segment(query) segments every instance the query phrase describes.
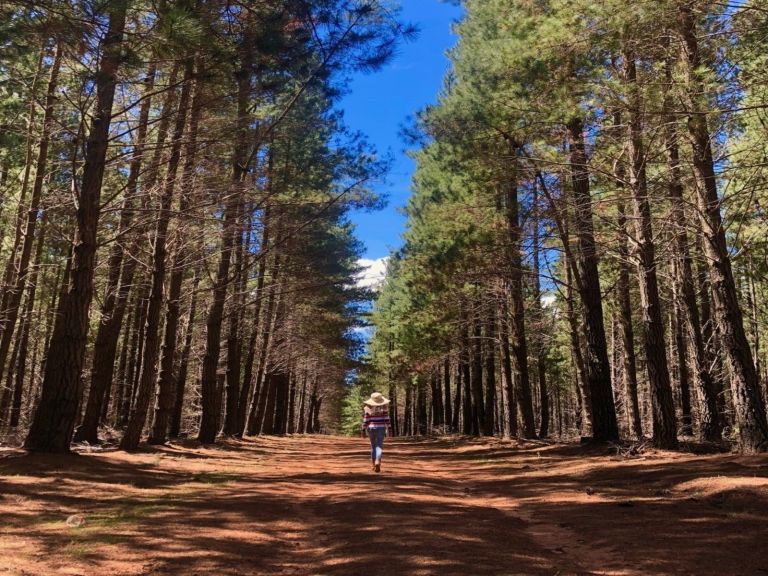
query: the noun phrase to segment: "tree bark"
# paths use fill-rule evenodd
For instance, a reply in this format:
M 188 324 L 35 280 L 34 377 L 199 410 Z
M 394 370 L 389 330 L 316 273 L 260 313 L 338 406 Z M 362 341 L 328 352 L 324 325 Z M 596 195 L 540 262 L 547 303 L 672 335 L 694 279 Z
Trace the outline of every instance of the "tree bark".
M 630 433 L 634 439 L 641 440 L 643 435 L 638 396 L 638 387 L 631 298 L 629 281 L 630 277 L 629 249 L 627 245 L 626 216 L 623 199 L 617 202 L 618 223 L 617 248 L 619 260 L 619 267 L 616 291 L 619 311 L 618 318 L 622 349 L 622 371 L 626 396 L 630 406 L 628 410 Z
M 183 409 L 184 402 L 189 361 L 192 347 L 197 306 L 197 298 L 200 276 L 196 270 L 192 283 L 192 294 L 186 329 L 184 345 L 181 354 L 178 371 L 175 380 L 174 406 L 169 429 L 169 436 L 176 439 L 180 434 Z
M 237 216 L 243 190 L 244 180 L 248 170 L 248 145 L 250 113 L 251 71 L 254 56 L 250 33 L 246 33 L 241 48 L 241 59 L 240 66 L 236 74 L 237 90 L 237 118 L 235 138 L 232 160 L 232 181 L 224 209 L 224 218 L 221 231 L 221 253 L 213 293 L 213 301 L 208 313 L 206 325 L 206 344 L 202 367 L 201 390 L 202 416 L 198 438 L 202 444 L 214 443 L 218 431 L 216 425 L 217 416 L 214 412 L 216 401 L 216 375 L 219 363 L 221 330 L 226 293 L 230 282 L 229 271 L 237 227 Z
M 579 289 L 583 310 L 586 341 L 586 356 L 584 363 L 590 398 L 593 434 L 594 439 L 600 441 L 617 441 L 619 437 L 618 426 L 613 398 L 603 314 L 597 251 L 594 237 L 593 220 L 588 167 L 584 143 L 583 124 L 581 118 L 573 118 L 567 125 L 570 153 L 569 159 L 576 210 L 575 221 L 578 249 L 578 260 L 581 281 Z
M 147 312 L 144 351 L 138 388 L 132 412 L 120 446 L 124 450 L 134 450 L 138 447 L 146 421 L 150 400 L 156 384 L 160 341 L 160 327 L 166 271 L 167 234 L 171 218 L 171 214 L 184 133 L 189 105 L 193 67 L 192 60 L 187 61 L 175 124 L 171 151 L 161 197 L 160 210 L 154 236 L 152 281 Z M 166 419 L 172 405 L 172 389 L 168 383 L 160 393 L 162 397 L 160 401 L 165 409 Z M 159 435 L 152 438 L 154 444 L 159 442 Z
M 540 323 L 539 338 L 536 344 L 536 362 L 537 376 L 540 400 L 540 429 L 539 436 L 546 439 L 549 435 L 550 406 L 546 378 L 546 350 L 544 340 L 546 336 L 544 332 L 544 312 L 541 292 L 539 230 L 538 180 L 534 177 L 532 184 L 533 189 L 532 208 L 533 212 L 532 233 L 533 268 L 533 299 L 538 322 Z
M 99 219 L 101 190 L 107 152 L 112 111 L 118 70 L 122 57 L 122 47 L 128 0 L 119 0 L 109 4 L 109 20 L 108 29 L 101 42 L 101 59 L 95 80 L 96 88 L 95 111 L 85 151 L 85 159 L 78 198 L 77 229 L 73 244 L 72 266 L 68 292 L 56 321 L 48 354 L 40 402 L 24 446 L 29 450 L 45 452 L 68 452 L 82 397 L 81 381 L 88 328 L 88 317 L 93 291 L 93 279 L 97 242 L 97 230 Z
M 655 446 L 672 450 L 677 447 L 677 424 L 667 359 L 663 318 L 656 271 L 655 243 L 653 239 L 652 222 L 647 183 L 645 149 L 642 135 L 641 102 L 634 55 L 625 50 L 623 66 L 623 80 L 629 91 L 627 145 L 629 156 L 629 181 L 632 199 L 637 247 L 637 270 L 639 282 L 646 364 L 651 392 L 651 401 L 653 413 L 653 439 Z
M 243 310 L 245 303 L 245 292 L 242 280 L 245 275 L 245 257 L 243 237 L 245 233 L 245 222 L 244 207 L 241 202 L 238 219 L 240 223 L 235 242 L 235 271 L 233 284 L 238 287 L 238 292 L 232 300 L 232 304 L 229 315 L 229 328 L 227 340 L 226 407 L 224 428 L 223 433 L 229 436 L 235 436 L 239 434 L 238 423 L 238 409 L 240 394 L 240 386 L 242 355 L 242 337 L 241 337 Z
M 20 420 L 25 377 L 27 373 L 26 369 L 32 321 L 44 246 L 45 246 L 46 227 L 45 222 L 40 231 L 36 249 L 33 268 L 30 275 L 29 288 L 25 309 L 21 326 L 21 339 L 16 371 L 13 397 L 9 422 L 10 428 L 16 428 Z M 31 387 L 33 381 L 30 376 L 29 384 Z
M 669 174 L 668 190 L 671 207 L 671 219 L 673 227 L 674 271 L 679 312 L 687 329 L 689 348 L 686 352 L 691 352 L 697 403 L 698 427 L 699 439 L 706 441 L 718 441 L 721 437 L 720 419 L 718 412 L 716 386 L 711 376 L 703 329 L 698 306 L 688 237 L 679 153 L 678 133 L 674 117 L 671 112 L 672 98 L 670 93 L 672 82 L 671 63 L 666 64 L 666 79 L 669 87 L 664 100 L 666 126 L 665 133 L 665 141 Z
M 502 293 L 501 298 L 502 305 L 501 309 L 500 330 L 502 368 L 506 387 L 506 412 L 505 416 L 506 424 L 505 428 L 510 437 L 517 437 L 518 433 L 518 408 L 519 404 L 516 398 L 516 387 L 513 374 L 513 366 L 511 348 L 510 350 L 509 323 L 509 312 L 507 295 Z
M 451 431 L 455 431 L 452 426 L 453 418 L 451 399 L 451 389 L 450 385 L 451 377 L 451 370 L 450 359 L 446 357 L 443 362 L 443 380 L 444 402 L 444 418 L 443 422 L 446 426 L 451 428 Z
M 180 309 L 181 290 L 188 261 L 188 252 L 185 239 L 183 222 L 179 222 L 176 232 L 176 249 L 172 260 L 165 319 L 165 324 L 152 427 L 147 441 L 151 444 L 162 444 L 166 442 L 169 425 L 174 418 L 178 387 L 173 374 L 176 358 Z M 191 200 L 197 151 L 197 134 L 201 109 L 201 80 L 195 82 L 195 91 L 192 100 L 181 182 L 182 190 L 179 205 L 180 219 L 186 219 L 191 206 Z M 188 82 L 192 82 L 190 73 Z
M 128 293 L 132 280 L 125 277 L 121 286 L 120 282 L 124 253 L 122 237 L 131 225 L 137 197 L 139 175 L 141 171 L 152 98 L 148 95 L 153 91 L 156 73 L 156 65 L 152 62 L 144 81 L 144 89 L 146 97 L 142 104 L 139 115 L 137 134 L 126 187 L 126 195 L 121 209 L 118 230 L 118 239 L 114 242 L 108 261 L 107 284 L 94 346 L 91 380 L 83 418 L 75 433 L 75 441 L 96 444 L 98 440 L 98 428 L 107 390 L 112 380 L 120 330 L 124 317 Z
M 475 305 L 475 310 L 471 317 L 472 327 L 472 337 L 470 341 L 471 359 L 471 385 L 473 406 L 472 415 L 473 420 L 472 425 L 472 433 L 476 435 L 486 435 L 485 422 L 485 417 L 486 409 L 483 392 L 483 370 L 482 337 L 482 328 L 481 317 L 477 309 L 479 304 L 476 300 Z
M 730 375 L 736 419 L 742 451 L 755 452 L 768 449 L 768 423 L 751 352 L 744 328 L 742 311 L 739 302 L 721 214 L 710 134 L 707 119 L 708 106 L 700 70 L 702 62 L 698 44 L 695 15 L 690 2 L 681 2 L 678 7 L 678 31 L 681 41 L 681 59 L 687 82 L 683 94 L 688 116 L 687 128 L 693 159 L 693 168 L 696 185 L 696 200 L 702 242 L 709 273 L 714 303 L 714 318 L 717 323 Z
M 3 315 L 2 332 L 0 339 L 0 376 L 4 373 L 7 357 L 13 338 L 26 285 L 37 223 L 39 216 L 39 210 L 47 169 L 49 143 L 54 126 L 54 107 L 58 85 L 58 78 L 62 56 L 62 42 L 57 42 L 49 74 L 46 93 L 42 131 L 38 144 L 38 153 L 35 168 L 35 176 L 30 200 L 22 231 L 21 250 L 16 266 L 15 283 L 3 296 L 7 300 Z M 11 256 L 12 261 L 15 251 Z
M 509 270 L 507 287 L 511 306 L 510 316 L 511 326 L 511 349 L 514 362 L 514 374 L 513 379 L 516 389 L 514 396 L 517 403 L 522 425 L 522 433 L 524 438 L 536 438 L 536 430 L 530 382 L 526 328 L 523 277 L 523 268 L 521 255 L 522 245 L 522 235 L 519 212 L 517 169 L 517 149 L 513 149 L 515 166 L 510 168 L 507 175 L 508 181 L 504 182 L 501 194 L 504 204 L 509 244 L 507 254 Z
M 495 327 L 496 323 L 495 314 L 491 314 L 485 323 L 484 354 L 484 371 L 486 381 L 485 396 L 485 417 L 483 425 L 483 431 L 485 436 L 493 436 L 495 432 L 496 385 L 496 357 L 495 353 L 496 339 Z

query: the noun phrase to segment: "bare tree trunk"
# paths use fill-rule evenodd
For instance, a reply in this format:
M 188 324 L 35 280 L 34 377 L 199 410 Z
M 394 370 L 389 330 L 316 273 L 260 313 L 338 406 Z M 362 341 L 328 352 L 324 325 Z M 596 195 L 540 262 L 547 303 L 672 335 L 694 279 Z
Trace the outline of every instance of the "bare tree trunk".
M 462 433 L 466 435 L 471 435 L 473 431 L 472 393 L 471 362 L 472 350 L 470 337 L 471 323 L 471 318 L 466 314 L 464 320 L 465 325 L 462 330 L 463 343 L 460 360 L 460 369 L 463 388 L 462 419 Z M 406 407 L 409 407 L 408 398 L 406 395 Z M 406 408 L 406 415 L 409 410 Z
M 256 300 L 252 323 L 252 330 L 248 345 L 248 352 L 246 360 L 243 381 L 239 396 L 237 414 L 237 436 L 243 436 L 246 426 L 246 418 L 249 412 L 249 403 L 255 396 L 253 372 L 255 365 L 257 345 L 259 341 L 259 336 L 262 329 L 262 303 L 265 293 L 264 282 L 265 284 L 266 271 L 269 261 L 268 252 L 270 248 L 270 207 L 266 205 L 262 222 L 263 226 L 260 251 L 260 258 L 256 283 Z M 268 324 L 271 316 L 266 316 Z M 257 377 L 256 386 L 260 383 Z
M 242 357 L 242 341 L 241 337 L 243 309 L 245 305 L 245 293 L 242 279 L 246 275 L 244 246 L 245 222 L 244 207 L 241 202 L 239 219 L 240 223 L 236 238 L 235 259 L 235 272 L 233 284 L 238 287 L 238 292 L 232 300 L 229 321 L 229 331 L 227 339 L 227 367 L 225 420 L 223 434 L 230 436 L 235 436 L 239 433 L 238 424 L 238 406 L 240 394 L 240 384 Z
M 628 417 L 629 415 L 630 433 L 634 439 L 642 439 L 642 428 L 638 396 L 638 389 L 636 359 L 629 278 L 630 274 L 629 252 L 627 244 L 626 219 L 624 204 L 621 200 L 617 202 L 618 220 L 617 246 L 619 261 L 619 266 L 616 293 L 619 312 L 618 318 L 622 349 L 622 371 L 627 400 L 629 404 Z
M 88 328 L 88 317 L 93 291 L 93 279 L 97 242 L 101 190 L 107 152 L 113 103 L 117 80 L 117 73 L 122 57 L 122 47 L 128 0 L 109 3 L 109 25 L 101 44 L 101 59 L 95 81 L 96 87 L 95 111 L 85 151 L 85 160 L 79 190 L 77 214 L 77 230 L 73 244 L 72 268 L 67 296 L 57 318 L 47 359 L 41 398 L 25 443 L 27 450 L 46 452 L 68 452 L 82 397 L 81 381 Z
M 35 253 L 34 263 L 29 282 L 29 290 L 21 327 L 21 339 L 15 379 L 13 398 L 9 423 L 10 427 L 14 429 L 18 426 L 21 414 L 23 392 L 24 388 L 24 379 L 27 373 L 26 367 L 29 350 L 29 344 L 32 321 L 40 271 L 47 227 L 44 223 L 40 230 Z M 29 384 L 31 387 L 34 374 L 30 378 Z
M 453 413 L 452 428 L 457 434 L 460 430 L 462 410 L 463 405 L 462 398 L 462 390 L 464 374 L 463 373 L 463 363 L 461 358 L 462 350 L 457 365 L 455 384 L 456 392 L 455 390 Z
M 574 118 L 567 124 L 570 150 L 570 162 L 576 209 L 575 223 L 578 247 L 580 275 L 581 282 L 579 288 L 585 320 L 586 350 L 586 357 L 584 362 L 591 404 L 592 425 L 594 439 L 602 441 L 616 441 L 619 436 L 611 382 L 603 315 L 598 261 L 593 228 L 593 219 L 588 167 L 584 143 L 583 124 L 581 118 Z
M 180 434 L 188 368 L 194 334 L 194 328 L 197 306 L 197 296 L 200 279 L 200 274 L 196 272 L 192 282 L 192 295 L 187 322 L 184 344 L 181 354 L 178 371 L 175 379 L 174 407 L 169 428 L 169 437 L 176 438 Z
M 264 328 L 262 335 L 256 383 L 246 428 L 249 435 L 257 434 L 260 432 L 265 412 L 267 399 L 266 388 L 264 382 L 268 371 L 269 355 L 272 345 L 273 336 L 275 331 L 280 298 L 279 285 L 282 263 L 279 255 L 275 255 L 275 261 L 272 272 L 272 284 L 268 298 Z
M 523 270 L 521 256 L 522 233 L 520 224 L 517 171 L 517 149 L 513 148 L 515 166 L 508 168 L 507 181 L 503 183 L 500 195 L 503 200 L 509 240 L 509 247 L 507 254 L 509 268 L 507 285 L 510 304 L 511 346 L 514 374 L 512 380 L 516 388 L 514 396 L 519 411 L 522 424 L 522 433 L 525 438 L 535 438 L 536 431 L 530 383 L 523 282 Z
M 307 387 L 308 373 L 308 369 L 306 369 L 302 377 L 302 384 L 300 394 L 298 417 L 298 434 L 306 434 L 306 421 L 305 417 L 307 396 L 308 392 Z
M 482 327 L 481 317 L 478 311 L 479 305 L 478 298 L 476 298 L 471 319 L 472 325 L 472 337 L 470 342 L 471 358 L 471 383 L 473 406 L 472 419 L 473 417 L 472 429 L 472 433 L 476 435 L 485 435 L 487 432 L 485 428 L 485 415 L 486 407 L 484 402 L 483 387 Z
M 154 236 L 152 283 L 150 292 L 145 333 L 145 342 L 139 384 L 133 409 L 124 435 L 119 446 L 124 450 L 135 450 L 138 446 L 146 422 L 149 405 L 156 384 L 159 352 L 160 348 L 160 327 L 166 269 L 167 235 L 169 226 L 184 133 L 189 105 L 193 66 L 191 58 L 185 66 L 185 72 L 174 130 L 171 152 L 162 192 L 159 215 Z M 163 396 L 162 402 L 168 415 L 171 403 L 168 397 L 172 395 L 172 390 L 167 387 L 160 392 Z M 152 440 L 157 444 L 160 440 L 156 435 Z
M 517 437 L 518 433 L 518 413 L 519 403 L 517 400 L 516 385 L 513 374 L 513 368 L 512 355 L 510 347 L 509 328 L 509 312 L 507 296 L 504 293 L 501 297 L 501 304 L 502 302 L 500 323 L 501 357 L 502 367 L 506 389 L 506 396 L 507 400 L 506 405 L 507 410 L 505 415 L 506 425 L 506 429 L 510 437 Z
M 692 358 L 699 424 L 699 437 L 706 441 L 718 441 L 721 436 L 715 384 L 711 376 L 703 329 L 699 313 L 689 245 L 687 233 L 687 220 L 685 214 L 681 170 L 680 165 L 677 128 L 671 110 L 671 96 L 668 92 L 665 96 L 666 127 L 665 134 L 669 183 L 668 187 L 671 206 L 671 218 L 674 229 L 673 235 L 674 257 L 674 270 L 679 312 L 687 328 L 689 347 Z M 672 79 L 671 63 L 666 64 L 666 79 L 671 91 Z
M 291 378 L 288 393 L 288 413 L 287 434 L 294 434 L 296 431 L 296 402 L 297 384 L 298 376 L 294 373 Z
M 644 344 L 647 370 L 650 384 L 653 415 L 653 440 L 655 445 L 662 448 L 673 449 L 677 447 L 677 424 L 667 359 L 663 319 L 657 279 L 655 248 L 647 183 L 645 149 L 642 135 L 641 98 L 638 86 L 634 55 L 627 50 L 624 55 L 623 79 L 630 92 L 628 109 L 629 123 L 627 142 L 629 157 L 630 186 L 634 211 L 635 234 L 637 242 L 637 265 L 642 311 Z
M 495 329 L 496 323 L 495 314 L 492 313 L 485 323 L 484 354 L 484 371 L 486 381 L 485 396 L 485 419 L 483 425 L 483 429 L 484 435 L 489 436 L 495 435 L 496 384 L 496 358 L 495 354 L 496 336 Z
M 539 437 L 544 438 L 549 437 L 550 406 L 546 378 L 546 351 L 544 341 L 545 336 L 543 328 L 544 312 L 541 298 L 539 227 L 538 180 L 534 177 L 532 184 L 533 189 L 532 208 L 533 212 L 532 233 L 533 267 L 533 298 L 537 319 L 540 324 L 539 332 L 541 335 L 536 343 L 536 361 L 537 377 L 540 400 L 540 428 Z
M 117 421 L 117 426 L 125 426 L 129 419 L 138 377 L 141 362 L 144 338 L 144 331 L 147 307 L 148 287 L 142 278 L 142 284 L 134 300 L 135 309 L 132 339 L 129 350 L 129 360 L 125 378 L 124 392 L 119 405 Z
M 45 44 L 39 52 L 34 76 L 30 86 L 28 101 L 28 118 L 27 123 L 24 167 L 15 222 L 14 239 L 4 271 L 2 281 L 0 303 L 0 335 L 5 331 L 6 317 L 9 311 L 9 301 L 11 287 L 15 282 L 17 253 L 24 236 L 24 211 L 31 173 L 32 165 L 34 134 L 37 105 L 37 86 L 42 74 L 45 57 L 48 53 L 48 48 Z M 3 230 L 3 241 L 5 238 L 5 230 Z
M 247 174 L 251 85 L 251 66 L 254 56 L 250 33 L 246 33 L 240 50 L 241 64 L 236 76 L 237 86 L 237 121 L 232 163 L 233 168 L 231 185 L 225 202 L 224 215 L 221 232 L 221 252 L 217 274 L 213 290 L 213 301 L 209 310 L 206 325 L 206 345 L 202 368 L 201 390 L 202 414 L 198 439 L 203 443 L 214 443 L 217 435 L 216 418 L 214 411 L 216 403 L 216 375 L 219 363 L 221 330 L 226 293 L 230 282 L 229 271 L 237 228 L 237 218 L 245 178 Z
M 443 423 L 448 427 L 452 427 L 453 416 L 451 402 L 451 390 L 450 386 L 451 376 L 451 370 L 450 359 L 446 357 L 443 363 L 443 380 L 444 402 L 443 400 L 444 408 L 444 418 Z
M 169 425 L 174 418 L 178 388 L 173 376 L 177 347 L 181 292 L 188 258 L 183 222 L 179 222 L 176 232 L 176 247 L 171 266 L 171 276 L 169 284 L 165 318 L 165 326 L 161 354 L 153 421 L 148 440 L 149 444 L 162 444 L 166 442 Z M 191 196 L 196 165 L 197 143 L 197 134 L 201 108 L 201 81 L 197 80 L 192 100 L 181 182 L 182 190 L 179 205 L 180 218 L 189 218 L 188 212 L 191 207 Z
M 120 284 L 124 253 L 122 237 L 130 227 L 133 219 L 138 188 L 138 181 L 141 172 L 152 99 L 149 95 L 154 87 L 157 66 L 152 62 L 144 81 L 144 91 L 147 96 L 140 109 L 136 140 L 126 185 L 126 195 L 120 214 L 117 237 L 112 247 L 108 261 L 107 284 L 94 346 L 91 380 L 83 418 L 75 433 L 75 441 L 96 444 L 98 440 L 98 426 L 107 394 L 107 389 L 111 384 L 118 341 L 132 279 L 124 278 Z
M 749 344 L 746 336 L 723 225 L 707 117 L 708 107 L 700 71 L 702 62 L 699 50 L 694 12 L 690 2 L 681 2 L 678 7 L 678 30 L 681 40 L 681 57 L 687 84 L 682 95 L 688 110 L 688 133 L 693 155 L 693 166 L 696 183 L 696 199 L 703 246 L 707 261 L 715 307 L 713 316 L 718 325 L 731 379 L 735 412 L 740 438 L 740 446 L 746 452 L 762 451 L 768 448 L 768 423 Z
M 690 376 L 688 365 L 688 347 L 684 329 L 682 317 L 684 313 L 680 304 L 680 297 L 678 293 L 677 286 L 673 286 L 674 290 L 672 306 L 670 312 L 671 330 L 674 335 L 674 352 L 677 362 L 677 376 L 680 394 L 680 401 L 682 421 L 681 426 L 681 433 L 684 437 L 693 435 L 691 407 L 691 398 L 689 382 Z
M 2 333 L 0 340 L 0 375 L 4 373 L 8 352 L 12 342 L 27 281 L 39 210 L 47 169 L 49 144 L 54 122 L 54 107 L 62 54 L 61 42 L 57 42 L 49 74 L 46 95 L 42 131 L 38 144 L 38 149 L 32 193 L 22 231 L 21 252 L 15 267 L 17 271 L 15 283 L 3 296 L 7 301 L 3 316 Z M 11 256 L 12 261 L 15 251 Z

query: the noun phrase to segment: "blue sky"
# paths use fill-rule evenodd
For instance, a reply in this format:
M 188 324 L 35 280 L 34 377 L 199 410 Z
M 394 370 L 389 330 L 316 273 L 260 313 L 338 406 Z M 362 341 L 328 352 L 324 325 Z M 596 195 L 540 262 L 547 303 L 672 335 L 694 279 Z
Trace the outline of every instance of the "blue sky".
M 445 51 L 454 45 L 456 38 L 451 31 L 451 24 L 461 16 L 461 8 L 436 0 L 401 0 L 403 20 L 420 27 L 417 39 L 401 46 L 396 57 L 385 68 L 374 73 L 354 75 L 348 85 L 349 92 L 339 104 L 344 111 L 346 124 L 352 129 L 364 133 L 380 154 L 389 153 L 393 158 L 392 167 L 386 181 L 375 185 L 375 189 L 388 197 L 388 204 L 383 210 L 369 213 L 357 212 L 351 217 L 357 228 L 357 235 L 367 247 L 365 258 L 375 260 L 386 256 L 392 248 L 398 248 L 401 244 L 400 236 L 404 230 L 405 219 L 397 210 L 407 203 L 414 164 L 406 155 L 406 146 L 400 135 L 401 129 L 417 111 L 426 105 L 435 102 L 448 66 Z

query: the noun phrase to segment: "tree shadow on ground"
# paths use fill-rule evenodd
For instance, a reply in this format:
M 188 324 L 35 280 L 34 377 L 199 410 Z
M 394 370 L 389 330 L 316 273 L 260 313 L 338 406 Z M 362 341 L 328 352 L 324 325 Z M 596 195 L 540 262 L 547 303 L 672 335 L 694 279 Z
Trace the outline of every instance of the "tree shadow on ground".
M 367 446 L 362 439 L 288 438 L 249 440 L 220 449 L 204 448 L 206 458 L 197 459 L 194 446 L 163 447 L 133 455 L 33 456 L 4 460 L 0 465 L 0 507 L 5 522 L 0 540 L 14 537 L 34 544 L 52 572 L 72 563 L 85 574 L 320 574 L 334 576 L 561 574 L 768 574 L 768 564 L 762 543 L 768 540 L 766 479 L 768 458 L 655 456 L 645 460 L 625 460 L 575 446 L 525 444 L 520 447 L 447 439 L 388 442 L 383 475 L 372 474 L 367 467 Z M 83 514 L 85 525 L 72 528 L 63 523 L 69 514 Z

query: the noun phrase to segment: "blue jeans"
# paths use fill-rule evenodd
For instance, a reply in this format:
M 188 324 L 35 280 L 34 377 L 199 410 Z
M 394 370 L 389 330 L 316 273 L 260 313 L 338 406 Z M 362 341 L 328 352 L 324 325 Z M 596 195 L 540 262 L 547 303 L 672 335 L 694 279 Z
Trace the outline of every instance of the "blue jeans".
M 381 460 L 386 429 L 384 428 L 369 428 L 368 433 L 371 443 L 371 459 L 375 462 Z

